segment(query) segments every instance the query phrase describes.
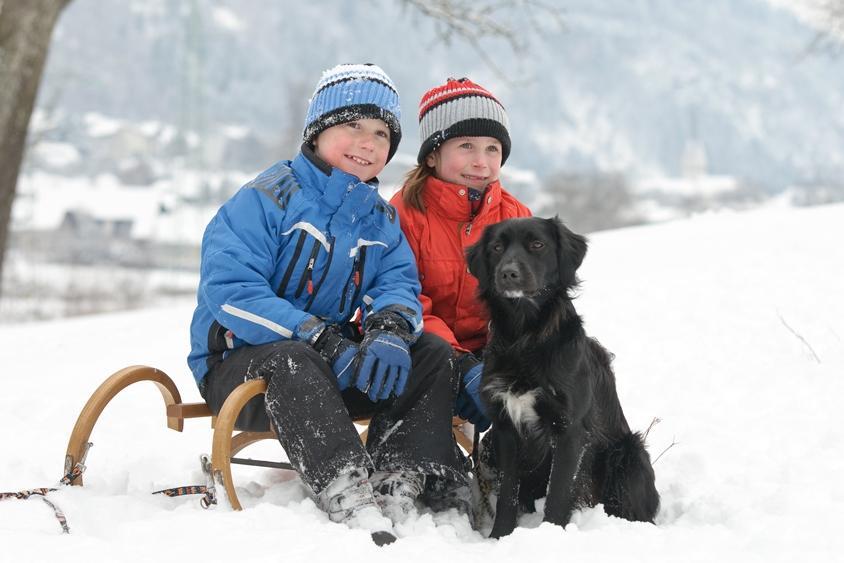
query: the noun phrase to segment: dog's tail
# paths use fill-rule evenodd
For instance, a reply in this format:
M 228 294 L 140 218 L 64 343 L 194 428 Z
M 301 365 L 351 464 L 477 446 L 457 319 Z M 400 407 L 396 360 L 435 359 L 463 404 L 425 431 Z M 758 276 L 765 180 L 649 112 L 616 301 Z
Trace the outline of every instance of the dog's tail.
M 606 452 L 604 472 L 605 477 L 602 498 L 606 514 L 623 518 L 633 521 L 653 522 L 659 507 L 659 495 L 655 486 L 655 475 L 641 433 L 632 433 L 628 432 L 619 439 L 610 444 Z

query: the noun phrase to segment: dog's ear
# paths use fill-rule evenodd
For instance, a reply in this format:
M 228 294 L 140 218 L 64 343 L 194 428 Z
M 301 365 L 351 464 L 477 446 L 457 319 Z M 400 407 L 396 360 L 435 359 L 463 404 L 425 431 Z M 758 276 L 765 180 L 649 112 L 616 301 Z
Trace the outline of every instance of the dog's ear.
M 587 250 L 587 240 L 584 236 L 574 233 L 560 220 L 558 216 L 553 217 L 555 218 L 548 220 L 554 223 L 557 236 L 557 245 L 558 265 L 562 283 L 567 287 L 574 285 L 576 283 L 575 272 L 581 265 Z
M 487 280 L 489 280 L 487 259 L 485 249 L 489 236 L 490 229 L 488 226 L 485 230 L 481 238 L 473 245 L 466 250 L 466 260 L 468 267 L 470 273 L 478 279 L 480 291 L 484 291 L 487 287 Z

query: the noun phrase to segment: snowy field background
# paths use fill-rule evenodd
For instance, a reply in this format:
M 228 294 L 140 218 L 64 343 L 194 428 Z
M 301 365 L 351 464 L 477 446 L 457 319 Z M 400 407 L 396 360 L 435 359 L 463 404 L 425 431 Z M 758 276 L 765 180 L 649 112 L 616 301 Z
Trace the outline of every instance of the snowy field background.
M 220 506 L 206 512 L 194 496 L 172 499 L 148 493 L 161 488 L 203 482 L 197 457 L 212 446 L 208 419 L 187 420 L 184 434 L 167 430 L 160 396 L 152 384 L 139 384 L 121 393 L 107 408 L 94 431 L 84 488 L 65 488 L 49 496 L 67 515 L 72 534 L 63 536 L 49 508 L 39 500 L 0 502 L 0 541 L 4 561 L 405 561 L 650 561 L 839 561 L 844 550 L 844 408 L 844 205 L 797 210 L 773 207 L 753 212 L 710 214 L 684 221 L 594 234 L 581 274 L 583 287 L 576 303 L 590 333 L 617 355 L 615 365 L 622 404 L 633 428 L 644 430 L 655 416 L 661 419 L 648 438 L 652 458 L 665 451 L 654 467 L 662 503 L 656 527 L 607 517 L 600 507 L 579 512 L 565 531 L 527 515 L 513 535 L 500 541 L 485 539 L 454 513 L 434 515 L 424 512 L 398 528 L 399 542 L 384 549 L 373 546 L 367 534 L 330 523 L 308 497 L 293 472 L 254 468 L 233 468 L 245 511 L 237 513 Z M 187 301 L 168 308 L 50 322 L 0 326 L 0 362 L 3 387 L 0 396 L 0 492 L 53 485 L 61 475 L 67 439 L 85 400 L 108 375 L 129 364 L 149 364 L 166 371 L 176 382 L 186 402 L 200 400 L 185 363 L 192 303 Z M 279 460 L 284 454 L 278 445 L 266 441 L 245 451 L 244 455 Z

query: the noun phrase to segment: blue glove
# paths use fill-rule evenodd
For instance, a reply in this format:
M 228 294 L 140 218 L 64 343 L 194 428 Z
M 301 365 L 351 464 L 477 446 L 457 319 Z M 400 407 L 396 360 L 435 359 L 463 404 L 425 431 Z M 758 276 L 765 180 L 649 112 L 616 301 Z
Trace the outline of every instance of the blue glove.
M 369 396 L 372 401 L 388 399 L 391 395 L 398 396 L 404 392 L 406 384 L 412 365 L 409 348 L 410 344 L 413 340 L 409 324 L 402 315 L 390 310 L 383 310 L 367 316 L 364 325 L 364 338 L 360 345 L 354 385 Z
M 479 361 L 471 354 L 465 353 L 457 361 L 457 367 L 461 377 L 461 388 L 456 401 L 456 409 L 459 416 L 475 425 L 479 432 L 484 432 L 490 427 L 491 423 L 480 395 L 480 388 L 482 380 L 483 363 Z
M 367 394 L 371 401 L 387 399 L 392 395 L 398 396 L 403 393 L 411 367 L 411 358 L 408 344 L 403 338 L 391 332 L 382 330 L 368 330 L 365 335 L 358 353 L 358 367 L 354 384 L 358 389 Z
M 312 346 L 323 358 L 329 365 L 337 378 L 339 387 L 342 392 L 351 385 L 352 377 L 355 371 L 353 363 L 358 353 L 359 346 L 352 341 L 339 334 L 339 327 L 332 325 L 324 328 L 318 336 Z

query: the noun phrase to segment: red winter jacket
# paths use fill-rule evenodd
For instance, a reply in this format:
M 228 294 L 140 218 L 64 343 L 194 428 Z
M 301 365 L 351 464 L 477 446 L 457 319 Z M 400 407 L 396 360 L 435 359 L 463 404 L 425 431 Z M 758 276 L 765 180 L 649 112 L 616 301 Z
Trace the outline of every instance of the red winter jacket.
M 464 257 L 465 249 L 479 240 L 485 226 L 510 218 L 531 216 L 530 210 L 502 188 L 498 181 L 489 185 L 478 213 L 473 219 L 465 186 L 445 182 L 429 176 L 423 191 L 424 213 L 405 204 L 400 190 L 393 197 L 390 202 L 398 211 L 401 227 L 416 257 L 422 289 L 420 299 L 423 308 L 424 330 L 440 336 L 458 350 L 476 352 L 486 345 L 488 316 L 476 298 L 477 279 L 468 272 Z

